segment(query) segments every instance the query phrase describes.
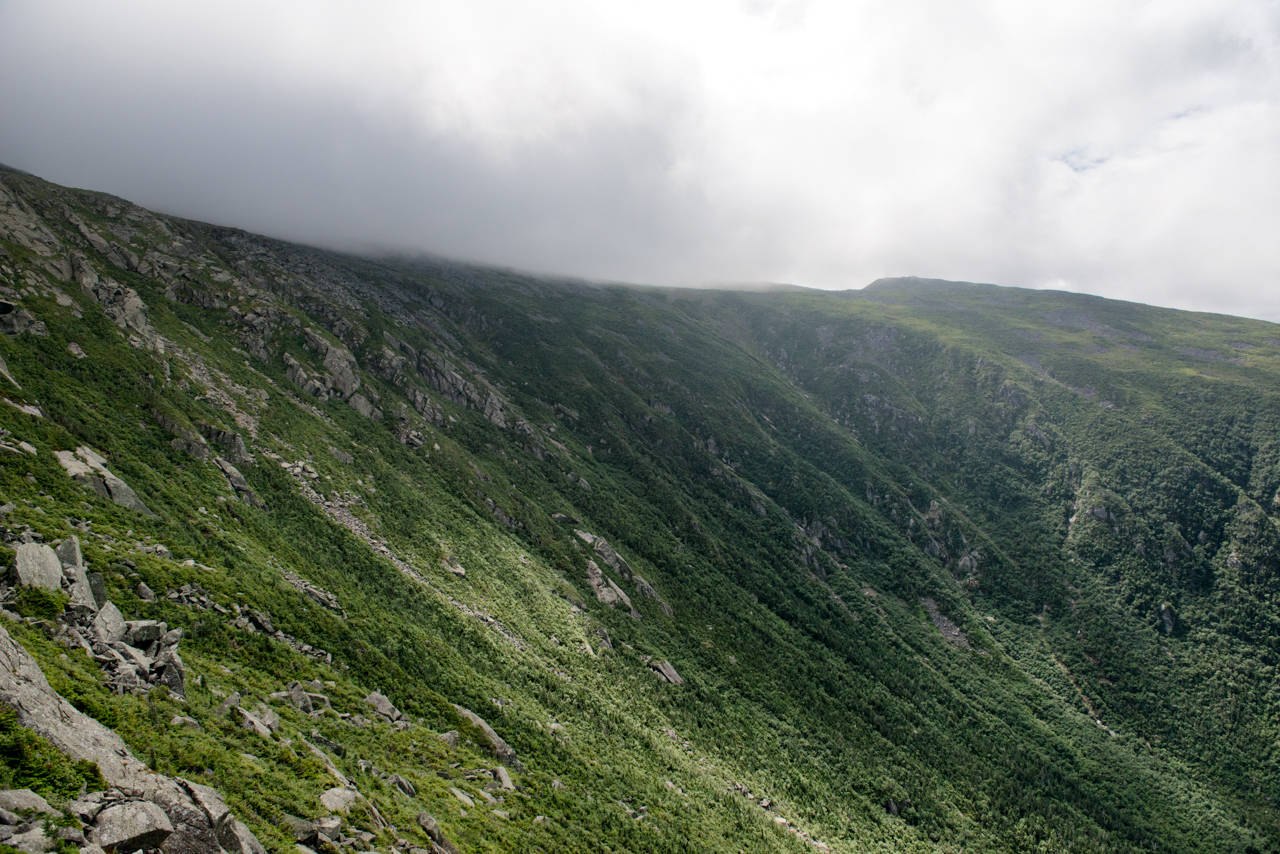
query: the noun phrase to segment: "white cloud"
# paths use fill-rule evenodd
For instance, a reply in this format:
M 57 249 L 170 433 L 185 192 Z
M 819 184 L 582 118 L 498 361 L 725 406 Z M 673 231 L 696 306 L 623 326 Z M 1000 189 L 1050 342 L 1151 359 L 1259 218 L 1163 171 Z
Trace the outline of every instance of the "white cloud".
M 549 271 L 660 282 L 781 280 L 826 287 L 857 287 L 881 275 L 914 274 L 1034 286 L 1057 285 L 1111 296 L 1280 319 L 1280 168 L 1280 12 L 1265 0 L 1138 2 L 842 2 L 787 0 L 516 3 L 478 0 L 471 3 L 223 3 L 199 9 L 170 3 L 0 5 L 0 158 L 61 182 L 106 189 L 162 209 L 310 241 L 394 245 Z

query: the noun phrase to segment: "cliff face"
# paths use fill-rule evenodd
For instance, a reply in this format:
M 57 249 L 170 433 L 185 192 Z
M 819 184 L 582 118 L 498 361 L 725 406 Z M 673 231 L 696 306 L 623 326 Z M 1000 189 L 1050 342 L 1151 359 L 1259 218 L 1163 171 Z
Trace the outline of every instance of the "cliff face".
M 885 280 L 860 293 L 668 291 L 553 280 L 433 260 L 353 258 L 151 213 L 122 200 L 0 173 L 0 503 L 8 575 L 0 700 L 68 760 L 97 763 L 79 796 L 12 758 L 6 779 L 36 788 L 91 847 L 251 850 L 767 851 L 1110 850 L 1242 851 L 1279 842 L 1273 689 L 1280 576 L 1280 327 L 1069 295 L 929 280 Z

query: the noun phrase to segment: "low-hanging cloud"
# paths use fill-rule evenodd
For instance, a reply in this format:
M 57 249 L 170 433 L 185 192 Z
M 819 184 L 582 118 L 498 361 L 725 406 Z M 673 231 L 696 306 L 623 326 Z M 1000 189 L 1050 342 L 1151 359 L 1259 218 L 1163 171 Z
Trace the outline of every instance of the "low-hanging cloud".
M 520 4 L 480 0 L 467 4 L 224 3 L 204 10 L 163 3 L 0 4 L 0 160 L 62 183 L 101 189 L 168 212 L 342 248 L 418 250 L 548 272 L 663 283 L 784 280 L 819 287 L 858 287 L 882 275 L 911 274 L 1088 291 L 1118 298 L 1280 319 L 1280 167 L 1280 12 L 1264 1 L 1145 3 L 768 2 Z

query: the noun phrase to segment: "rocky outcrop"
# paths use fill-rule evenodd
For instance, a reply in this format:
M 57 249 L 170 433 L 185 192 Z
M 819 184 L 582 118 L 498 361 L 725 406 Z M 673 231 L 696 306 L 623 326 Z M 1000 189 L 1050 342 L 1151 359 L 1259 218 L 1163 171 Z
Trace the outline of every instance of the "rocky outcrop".
M 142 513 L 149 517 L 155 517 L 129 485 L 108 470 L 105 465 L 106 459 L 88 446 L 79 446 L 74 451 L 54 451 L 55 455 L 67 474 L 77 481 L 116 503 Z
M 586 543 L 592 546 L 595 553 L 599 558 L 625 579 L 634 583 L 639 594 L 655 600 L 664 613 L 669 616 L 674 615 L 674 609 L 657 593 L 656 589 L 631 568 L 622 556 L 604 538 L 576 528 L 574 533 Z M 631 616 L 636 619 L 640 619 L 640 615 L 631 604 L 630 600 L 615 583 L 603 576 L 598 566 L 589 561 L 588 570 L 588 579 L 599 600 L 611 605 L 621 600 L 631 611 Z
M 48 336 L 46 325 L 40 321 L 28 310 L 15 303 L 5 300 L 0 300 L 0 332 L 12 336 L 27 333 L 41 337 Z
M 229 462 L 219 457 L 215 457 L 214 462 L 227 479 L 228 484 L 240 499 L 256 507 L 264 506 L 262 501 L 257 495 L 239 470 Z
M 454 703 L 453 708 L 470 724 L 480 731 L 484 742 L 484 746 L 490 750 L 499 761 L 519 772 L 524 772 L 525 768 L 518 758 L 514 750 L 495 732 L 491 726 L 472 711 Z
M 110 788 L 105 792 L 87 794 L 67 807 L 88 826 L 88 839 L 99 846 L 123 851 L 157 847 L 167 854 L 265 854 L 265 850 L 247 827 L 233 817 L 214 789 L 158 774 L 136 759 L 122 740 L 108 728 L 74 708 L 52 689 L 34 659 L 0 627 L 0 702 L 16 711 L 20 724 L 31 728 L 74 761 L 86 760 L 95 763 Z
M 326 383 L 335 396 L 345 399 L 350 398 L 361 385 L 354 356 L 346 348 L 332 343 L 308 327 L 303 330 L 307 348 L 317 354 L 327 372 Z
M 647 666 L 664 679 L 668 683 L 679 686 L 684 684 L 684 681 L 670 662 L 666 660 L 651 659 L 646 662 Z
M 73 255 L 72 263 L 76 279 L 84 293 L 94 299 L 100 306 L 104 314 L 129 336 L 130 344 L 164 353 L 163 340 L 149 322 L 147 307 L 136 291 L 107 278 L 102 278 L 82 255 Z

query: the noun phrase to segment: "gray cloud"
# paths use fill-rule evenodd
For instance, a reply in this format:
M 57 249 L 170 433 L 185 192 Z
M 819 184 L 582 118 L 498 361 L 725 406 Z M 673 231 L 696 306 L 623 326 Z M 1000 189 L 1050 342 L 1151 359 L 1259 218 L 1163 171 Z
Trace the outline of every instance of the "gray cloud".
M 882 275 L 912 274 L 1083 290 L 1126 299 L 1280 319 L 1280 253 L 1273 249 L 1280 222 L 1280 23 L 1274 5 L 1260 2 L 1006 6 L 999 4 L 766 2 L 699 7 L 661 2 L 608 8 L 565 0 L 533 10 L 495 0 L 467 6 L 228 3 L 198 11 L 165 4 L 0 4 L 0 159 L 60 183 L 105 190 L 167 212 L 341 248 L 417 249 L 546 272 L 669 283 L 780 280 L 821 287 L 856 287 Z

